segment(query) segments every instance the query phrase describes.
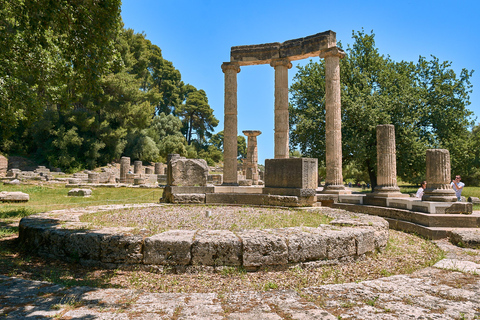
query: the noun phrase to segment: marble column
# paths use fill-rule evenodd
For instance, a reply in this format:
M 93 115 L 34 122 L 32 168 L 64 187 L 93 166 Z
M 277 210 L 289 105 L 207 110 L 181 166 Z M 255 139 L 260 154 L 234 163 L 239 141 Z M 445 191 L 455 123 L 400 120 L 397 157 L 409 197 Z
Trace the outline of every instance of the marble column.
M 275 124 L 274 159 L 285 158 L 289 158 L 289 123 L 288 100 L 288 71 L 292 66 L 291 62 L 286 58 L 272 60 L 270 64 L 275 70 Z
M 259 180 L 258 171 L 258 163 L 257 140 L 257 136 L 261 134 L 261 131 L 255 130 L 246 130 L 242 133 L 248 137 L 247 142 L 247 147 L 246 170 L 246 179 L 251 179 L 253 185 L 257 185 Z
M 426 152 L 426 175 L 427 187 L 421 200 L 428 201 L 451 202 L 457 201 L 455 193 L 450 184 L 451 180 L 451 172 L 449 151 L 445 149 L 428 149 Z
M 237 176 L 237 156 L 238 152 L 237 141 L 237 75 L 240 71 L 239 63 L 229 62 L 222 63 L 222 70 L 225 75 L 225 85 L 224 108 L 224 168 L 223 185 L 238 185 Z
M 129 172 L 130 168 L 130 158 L 128 157 L 122 157 L 120 160 L 120 177 L 119 182 L 122 183 L 126 183 L 126 174 Z
M 378 197 L 409 197 L 409 195 L 400 193 L 400 189 L 397 184 L 396 153 L 395 130 L 395 125 L 387 124 L 385 125 L 378 125 L 376 129 L 377 145 L 377 185 L 371 195 Z
M 137 161 L 139 160 L 135 161 L 134 162 L 134 174 L 142 174 L 142 170 L 143 166 L 142 165 L 142 161 Z
M 348 194 L 352 192 L 343 186 L 342 163 L 342 149 L 341 126 L 341 99 L 340 76 L 340 66 L 339 62 L 346 54 L 340 49 L 336 47 L 321 51 L 320 58 L 325 58 L 325 98 L 326 118 L 325 122 L 326 130 L 326 181 L 323 193 L 332 194 Z

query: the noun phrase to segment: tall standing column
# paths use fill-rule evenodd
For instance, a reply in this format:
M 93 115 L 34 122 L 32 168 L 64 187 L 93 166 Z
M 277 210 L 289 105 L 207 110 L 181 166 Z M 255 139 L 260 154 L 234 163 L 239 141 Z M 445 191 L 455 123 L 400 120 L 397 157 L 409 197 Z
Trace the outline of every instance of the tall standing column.
M 224 108 L 224 160 L 223 185 L 238 185 L 237 178 L 237 117 L 237 75 L 240 71 L 239 63 L 229 62 L 222 63 L 222 70 L 225 75 L 225 85 Z
M 428 149 L 426 152 L 426 175 L 427 187 L 421 200 L 428 201 L 453 202 L 457 201 L 455 193 L 450 184 L 451 172 L 449 151 L 445 149 Z
M 275 152 L 274 159 L 285 158 L 289 158 L 289 123 L 288 100 L 288 70 L 293 66 L 289 60 L 289 59 L 284 58 L 282 59 L 278 59 L 272 60 L 270 64 L 275 70 L 275 145 Z
M 386 204 L 386 198 L 410 197 L 409 195 L 401 193 L 397 183 L 396 159 L 395 126 L 387 123 L 386 125 L 379 125 L 376 127 L 377 149 L 377 185 L 372 193 L 368 194 L 364 200 L 364 204 L 380 205 L 385 206 Z
M 346 55 L 341 49 L 335 47 L 326 50 L 320 53 L 320 58 L 325 58 L 325 94 L 326 100 L 325 104 L 326 112 L 326 118 L 325 122 L 326 130 L 326 181 L 323 193 L 346 194 L 352 193 L 343 186 L 342 164 L 342 150 L 341 127 L 341 102 L 340 79 L 340 69 L 339 60 Z
M 242 132 L 248 137 L 247 144 L 247 148 L 246 171 L 246 179 L 251 179 L 253 185 L 257 185 L 259 180 L 258 173 L 258 163 L 257 140 L 257 136 L 261 134 L 261 131 L 255 130 L 247 130 Z

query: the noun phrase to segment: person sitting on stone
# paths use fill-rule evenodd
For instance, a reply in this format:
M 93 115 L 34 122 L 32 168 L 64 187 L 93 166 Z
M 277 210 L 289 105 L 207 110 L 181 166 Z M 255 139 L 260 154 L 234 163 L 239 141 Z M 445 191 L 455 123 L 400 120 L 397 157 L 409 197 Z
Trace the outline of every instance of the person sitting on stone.
M 416 198 L 420 198 L 420 200 L 423 196 L 424 191 L 426 187 L 427 182 L 425 181 L 424 180 L 421 184 L 421 186 L 417 191 L 415 196 Z
M 465 185 L 464 183 L 460 181 L 461 179 L 460 175 L 456 175 L 455 180 L 452 180 L 452 181 L 451 185 L 455 192 L 456 193 L 457 201 L 461 201 L 461 194 Z

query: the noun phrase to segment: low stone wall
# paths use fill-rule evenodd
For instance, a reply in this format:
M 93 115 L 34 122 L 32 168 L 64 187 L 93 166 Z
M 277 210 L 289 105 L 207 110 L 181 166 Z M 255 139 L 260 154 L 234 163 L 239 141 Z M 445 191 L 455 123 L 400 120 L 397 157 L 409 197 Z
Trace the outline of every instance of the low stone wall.
M 329 225 L 321 225 L 317 228 L 307 227 L 300 227 L 277 229 L 231 231 L 225 230 L 172 230 L 148 237 L 133 233 L 133 228 L 107 228 L 95 230 L 88 229 L 89 225 L 78 221 L 79 217 L 85 213 L 116 209 L 115 205 L 102 207 L 78 209 L 67 211 L 53 211 L 23 218 L 20 222 L 19 238 L 22 245 L 42 256 L 111 268 L 139 265 L 156 268 L 167 266 L 181 271 L 188 267 L 205 266 L 243 266 L 248 272 L 267 267 L 282 268 L 301 263 L 311 264 L 317 263 L 324 264 L 326 260 L 336 260 L 353 259 L 384 248 L 388 239 L 388 223 L 382 218 L 359 214 L 353 215 L 345 211 L 321 208 L 334 218 Z

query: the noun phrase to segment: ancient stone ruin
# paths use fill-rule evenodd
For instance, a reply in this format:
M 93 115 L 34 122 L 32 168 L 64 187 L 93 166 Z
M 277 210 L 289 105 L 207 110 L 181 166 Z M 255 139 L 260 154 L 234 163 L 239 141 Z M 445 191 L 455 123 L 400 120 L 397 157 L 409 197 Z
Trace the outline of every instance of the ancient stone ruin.
M 345 56 L 344 52 L 336 46 L 336 34 L 332 30 L 317 34 L 280 43 L 272 43 L 256 45 L 237 46 L 231 48 L 230 61 L 222 63 L 222 69 L 225 75 L 224 140 L 224 170 L 223 185 L 238 186 L 237 175 L 237 73 L 241 72 L 239 67 L 264 64 L 270 64 L 275 70 L 275 159 L 285 159 L 289 157 L 289 124 L 288 101 L 288 71 L 292 66 L 291 61 L 314 57 L 319 57 L 325 59 L 326 67 L 326 141 L 327 167 L 326 186 L 323 191 L 324 193 L 343 194 L 351 193 L 343 186 L 342 167 L 340 78 L 339 60 Z
M 8 159 L 2 155 L 0 153 L 0 177 L 5 177 L 7 173 L 8 167 Z

